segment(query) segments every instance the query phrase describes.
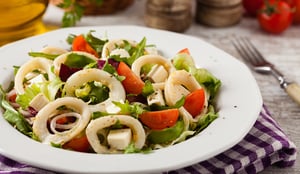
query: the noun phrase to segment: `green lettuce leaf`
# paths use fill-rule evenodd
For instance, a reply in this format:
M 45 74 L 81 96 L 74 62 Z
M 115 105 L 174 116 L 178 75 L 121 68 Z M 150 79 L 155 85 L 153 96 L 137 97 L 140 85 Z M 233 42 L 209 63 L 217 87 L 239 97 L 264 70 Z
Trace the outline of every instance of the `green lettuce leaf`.
M 211 104 L 208 109 L 208 113 L 204 115 L 198 120 L 195 130 L 196 130 L 195 134 L 197 134 L 203 130 L 204 129 L 217 118 L 218 118 L 218 113 L 216 113 L 213 106 Z
M 29 104 L 33 98 L 41 92 L 41 90 L 38 84 L 32 84 L 31 86 L 26 88 L 24 94 L 17 95 L 16 101 L 22 108 L 26 108 L 30 105 Z
M 0 86 L 0 93 L 1 107 L 5 110 L 3 115 L 6 120 L 14 127 L 22 133 L 30 137 L 32 136 L 32 129 L 30 125 L 25 119 L 22 114 L 21 114 L 16 110 L 12 107 L 6 99 L 6 94 L 1 85 Z
M 33 84 L 25 89 L 25 93 L 23 94 L 17 95 L 16 102 L 23 108 L 27 108 L 34 97 L 40 93 L 42 93 L 50 100 L 48 101 L 52 101 L 54 100 L 56 96 L 58 91 L 62 88 L 63 84 L 63 82 L 57 77 L 53 79 L 54 80 L 38 83 Z
M 203 85 L 210 94 L 210 98 L 213 99 L 214 99 L 219 90 L 221 85 L 221 81 L 218 79 L 206 69 L 202 68 L 196 68 L 196 66 L 194 63 L 193 58 L 189 55 L 185 53 L 179 53 L 181 54 L 177 54 L 173 59 L 173 63 L 176 69 L 179 70 L 185 70 L 192 74 L 198 82 L 199 84 Z
M 65 60 L 64 64 L 71 68 L 82 68 L 89 64 L 94 63 L 95 63 L 95 60 L 92 59 L 83 55 L 78 54 L 74 53 L 72 53 L 68 55 L 66 61 Z

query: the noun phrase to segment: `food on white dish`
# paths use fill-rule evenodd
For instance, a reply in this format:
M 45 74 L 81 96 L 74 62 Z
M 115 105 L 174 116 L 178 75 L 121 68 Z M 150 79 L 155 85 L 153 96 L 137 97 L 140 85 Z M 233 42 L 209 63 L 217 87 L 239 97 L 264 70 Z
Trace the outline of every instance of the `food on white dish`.
M 127 39 L 110 40 L 97 38 L 90 33 L 83 35 L 71 35 L 69 39 L 72 48 L 67 50 L 53 46 L 46 47 L 36 52 L 29 52 L 31 58 L 25 63 L 16 69 L 16 74 L 11 87 L 7 90 L 1 89 L 1 105 L 4 109 L 4 118 L 18 130 L 24 134 L 39 142 L 60 148 L 89 153 L 129 153 L 148 152 L 155 149 L 164 148 L 179 143 L 196 135 L 204 129 L 217 118 L 218 114 L 214 107 L 215 98 L 221 86 L 221 82 L 206 69 L 202 68 L 194 63 L 193 57 L 187 48 L 180 50 L 171 57 L 162 56 L 154 45 L 148 46 L 145 38 L 138 42 Z

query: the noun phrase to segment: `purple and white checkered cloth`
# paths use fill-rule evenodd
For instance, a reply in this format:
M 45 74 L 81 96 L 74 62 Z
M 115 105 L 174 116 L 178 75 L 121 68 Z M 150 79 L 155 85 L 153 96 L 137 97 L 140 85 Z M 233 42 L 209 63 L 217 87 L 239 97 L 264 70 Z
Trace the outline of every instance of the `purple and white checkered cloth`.
M 205 174 L 210 173 L 217 174 L 246 173 L 250 174 L 257 173 L 263 170 L 267 167 L 273 165 L 280 167 L 289 167 L 295 164 L 296 156 L 296 147 L 293 142 L 289 140 L 287 136 L 273 118 L 265 106 L 264 106 L 258 118 L 253 127 L 243 140 L 228 150 L 208 160 L 178 170 L 166 172 L 164 173 L 179 174 L 187 174 L 191 173 L 196 174 Z M 55 174 L 55 172 L 48 171 L 30 166 L 31 165 L 21 164 L 17 162 L 0 155 L 0 174 L 30 174 L 34 173 L 49 174 Z

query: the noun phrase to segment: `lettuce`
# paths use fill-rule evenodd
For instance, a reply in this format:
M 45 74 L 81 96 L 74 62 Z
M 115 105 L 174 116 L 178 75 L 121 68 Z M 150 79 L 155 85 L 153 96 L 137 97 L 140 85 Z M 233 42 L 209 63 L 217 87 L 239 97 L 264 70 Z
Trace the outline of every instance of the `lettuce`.
M 203 130 L 218 117 L 218 113 L 216 113 L 213 106 L 211 104 L 208 108 L 208 110 L 207 114 L 206 114 L 201 117 L 200 118 L 197 123 L 195 130 L 196 130 L 195 134 L 197 134 Z
M 22 114 L 21 114 L 16 110 L 9 104 L 9 101 L 7 101 L 5 96 L 6 94 L 1 85 L 0 86 L 0 95 L 1 107 L 5 110 L 3 114 L 4 118 L 5 119 L 14 127 L 22 133 L 30 137 L 32 136 L 32 129 L 30 125 L 25 119 Z
M 50 81 L 49 81 L 38 83 L 33 84 L 25 89 L 25 93 L 17 96 L 16 101 L 22 108 L 27 108 L 34 97 L 40 93 L 42 93 L 50 100 L 48 101 L 52 101 L 54 100 L 56 96 L 58 91 L 60 90 L 63 85 L 63 83 L 57 76 L 56 78 Z
M 174 57 L 172 61 L 174 65 L 177 70 L 185 70 L 192 74 L 198 82 L 198 83 L 202 85 L 207 89 L 210 94 L 212 100 L 216 95 L 217 93 L 218 92 L 222 82 L 213 75 L 206 69 L 202 68 L 197 68 L 194 63 L 193 59 L 189 54 L 183 53 L 179 53 Z

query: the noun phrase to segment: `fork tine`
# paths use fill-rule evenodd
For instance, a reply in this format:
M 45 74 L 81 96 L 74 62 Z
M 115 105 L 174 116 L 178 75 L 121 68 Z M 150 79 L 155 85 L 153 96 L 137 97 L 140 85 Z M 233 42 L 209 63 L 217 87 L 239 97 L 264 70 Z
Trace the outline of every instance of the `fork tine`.
M 266 61 L 263 56 L 253 44 L 247 37 L 243 37 L 240 39 L 242 39 L 245 45 L 249 51 L 250 52 L 251 52 L 253 57 L 251 58 L 254 59 L 255 59 L 256 64 L 267 64 L 265 63 L 269 64 L 270 63 Z
M 271 64 L 265 60 L 261 53 L 257 50 L 257 49 L 250 41 L 247 37 L 235 37 L 235 38 L 233 42 L 234 47 L 236 48 L 241 55 L 246 61 L 251 63 L 253 65 L 260 65 L 267 64 L 271 66 Z
M 247 47 L 241 42 L 241 39 L 235 38 L 236 39 L 232 40 L 232 42 L 237 51 L 239 52 L 242 57 L 243 58 L 248 62 L 252 63 L 250 64 L 254 64 L 257 62 L 254 62 L 252 58 L 250 58 L 254 56 L 250 54 L 252 53 L 248 51 L 249 50 L 245 48 Z

